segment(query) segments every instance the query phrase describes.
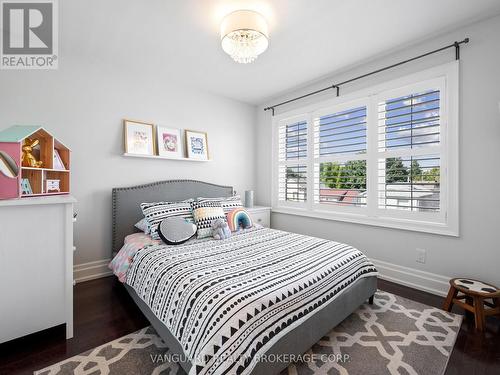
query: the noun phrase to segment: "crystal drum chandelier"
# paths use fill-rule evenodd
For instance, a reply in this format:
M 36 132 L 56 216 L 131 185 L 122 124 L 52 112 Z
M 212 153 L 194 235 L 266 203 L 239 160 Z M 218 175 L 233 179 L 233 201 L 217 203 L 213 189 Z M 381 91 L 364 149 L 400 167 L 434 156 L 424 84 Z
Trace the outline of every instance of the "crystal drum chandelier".
M 268 28 L 266 21 L 262 15 L 256 12 L 248 10 L 238 10 L 227 15 L 223 20 L 221 24 L 221 37 L 222 49 L 234 59 L 237 63 L 251 63 L 262 53 L 267 49 L 269 43 Z

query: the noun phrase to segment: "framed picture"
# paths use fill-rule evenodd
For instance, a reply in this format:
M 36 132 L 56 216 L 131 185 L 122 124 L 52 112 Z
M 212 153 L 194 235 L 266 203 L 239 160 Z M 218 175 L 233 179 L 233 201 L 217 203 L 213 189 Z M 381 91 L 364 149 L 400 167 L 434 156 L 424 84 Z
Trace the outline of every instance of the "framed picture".
M 203 132 L 193 131 L 189 130 L 185 130 L 186 147 L 187 151 L 187 157 L 191 159 L 204 160 L 209 160 L 208 146 L 207 133 Z
M 170 157 L 175 158 L 180 158 L 183 156 L 182 151 L 181 133 L 179 129 L 173 129 L 160 126 L 157 126 L 157 135 L 158 155 Z
M 154 125 L 152 124 L 128 120 L 124 120 L 125 146 L 125 153 L 144 155 L 155 155 L 154 129 Z

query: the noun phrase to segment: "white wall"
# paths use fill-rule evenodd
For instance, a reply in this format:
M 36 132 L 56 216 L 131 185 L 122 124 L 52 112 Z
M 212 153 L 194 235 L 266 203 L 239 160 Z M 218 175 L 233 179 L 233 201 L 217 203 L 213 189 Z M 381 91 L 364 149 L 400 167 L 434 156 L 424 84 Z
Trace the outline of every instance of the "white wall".
M 297 96 L 437 48 L 468 36 L 472 41 L 462 48 L 460 102 L 461 106 L 460 139 L 460 238 L 457 238 L 325 220 L 273 213 L 271 225 L 275 228 L 327 238 L 351 244 L 362 250 L 370 257 L 391 264 L 381 263 L 383 272 L 408 283 L 427 283 L 426 287 L 442 292 L 447 287 L 445 278 L 436 276 L 465 276 L 474 277 L 500 285 L 500 251 L 498 231 L 500 227 L 500 203 L 497 194 L 500 178 L 499 170 L 500 152 L 500 17 L 496 17 L 400 50 L 347 71 L 341 72 L 307 86 L 265 101 L 258 109 L 256 172 L 257 182 L 256 198 L 259 204 L 270 205 L 271 198 L 271 113 L 262 111 L 263 107 Z M 342 93 L 350 92 L 453 60 L 455 50 L 450 50 L 343 87 Z M 297 102 L 281 108 L 281 112 L 330 97 L 331 93 Z M 427 249 L 427 264 L 415 263 L 417 247 Z M 399 266 L 420 270 L 417 282 Z M 333 39 L 331 49 L 336 47 Z
M 190 88 L 176 85 L 166 79 L 167 75 L 160 76 L 149 70 L 130 73 L 117 64 L 114 69 L 105 62 L 72 58 L 70 47 L 60 60 L 60 69 L 56 71 L 0 71 L 0 130 L 15 124 L 41 124 L 72 149 L 72 193 L 77 199 L 78 221 L 75 225 L 76 264 L 106 259 L 111 257 L 111 187 L 127 186 L 167 179 L 187 178 L 234 186 L 238 193 L 254 187 L 253 170 L 254 135 L 255 107 Z M 174 127 L 202 130 L 208 132 L 209 147 L 213 162 L 203 163 L 127 158 L 123 157 L 123 118 L 137 119 Z M 24 225 L 28 236 L 31 224 L 28 219 L 19 225 Z M 180 74 L 189 74 L 189 72 L 176 72 L 178 82 Z M 100 267 L 96 271 L 106 270 L 99 262 Z

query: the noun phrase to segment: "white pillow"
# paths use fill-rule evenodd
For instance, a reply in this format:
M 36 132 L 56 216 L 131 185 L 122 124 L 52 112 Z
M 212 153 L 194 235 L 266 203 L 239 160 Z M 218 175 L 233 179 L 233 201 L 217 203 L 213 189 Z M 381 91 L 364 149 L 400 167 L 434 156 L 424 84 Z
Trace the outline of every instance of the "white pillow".
M 225 214 L 226 214 L 236 208 L 240 208 L 243 207 L 243 206 L 240 195 L 233 195 L 235 196 L 227 197 L 209 198 L 199 197 L 198 196 L 197 201 L 201 203 L 208 202 L 220 202 L 223 210 Z

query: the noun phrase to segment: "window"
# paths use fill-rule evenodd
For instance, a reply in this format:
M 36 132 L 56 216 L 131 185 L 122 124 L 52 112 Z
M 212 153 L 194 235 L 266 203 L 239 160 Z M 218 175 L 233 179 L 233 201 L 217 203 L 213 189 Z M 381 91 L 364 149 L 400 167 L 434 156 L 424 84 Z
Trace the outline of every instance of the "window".
M 273 170 L 273 210 L 280 212 L 451 235 L 458 235 L 458 152 L 458 63 L 455 62 L 356 93 L 277 116 L 274 122 L 274 153 L 275 166 Z

